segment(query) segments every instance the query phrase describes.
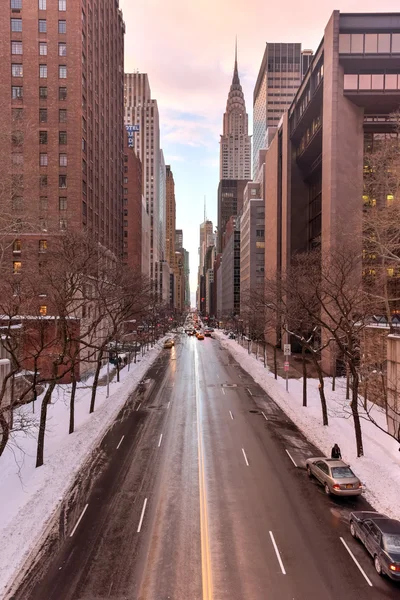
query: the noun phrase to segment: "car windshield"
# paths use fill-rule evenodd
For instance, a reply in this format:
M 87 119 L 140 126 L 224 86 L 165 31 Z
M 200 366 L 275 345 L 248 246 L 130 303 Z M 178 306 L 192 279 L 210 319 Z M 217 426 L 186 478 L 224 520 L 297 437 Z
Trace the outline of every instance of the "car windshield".
M 387 552 L 389 552 L 400 553 L 400 534 L 394 534 L 390 535 L 384 535 L 383 538 L 384 547 Z
M 345 478 L 351 478 L 356 476 L 354 474 L 349 467 L 333 467 L 332 470 L 332 475 L 333 477 L 338 479 Z

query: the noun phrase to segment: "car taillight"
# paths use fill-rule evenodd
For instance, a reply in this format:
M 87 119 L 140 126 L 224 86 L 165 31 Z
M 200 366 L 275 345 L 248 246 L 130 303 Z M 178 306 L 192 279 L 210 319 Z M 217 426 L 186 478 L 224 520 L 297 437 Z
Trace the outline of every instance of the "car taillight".
M 334 484 L 332 487 L 334 488 L 332 489 L 340 490 L 341 488 L 342 487 L 338 484 Z
M 389 569 L 393 572 L 400 572 L 400 565 L 398 564 L 391 564 L 389 567 Z

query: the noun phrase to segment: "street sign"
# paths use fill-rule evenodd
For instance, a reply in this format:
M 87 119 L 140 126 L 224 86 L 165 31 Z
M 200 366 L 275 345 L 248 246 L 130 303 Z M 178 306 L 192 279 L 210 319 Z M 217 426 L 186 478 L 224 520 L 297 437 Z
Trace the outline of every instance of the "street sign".
M 291 345 L 289 344 L 284 344 L 284 355 L 286 356 L 290 356 L 291 354 Z
M 284 365 L 284 371 L 287 372 L 289 371 L 289 362 L 285 362 Z

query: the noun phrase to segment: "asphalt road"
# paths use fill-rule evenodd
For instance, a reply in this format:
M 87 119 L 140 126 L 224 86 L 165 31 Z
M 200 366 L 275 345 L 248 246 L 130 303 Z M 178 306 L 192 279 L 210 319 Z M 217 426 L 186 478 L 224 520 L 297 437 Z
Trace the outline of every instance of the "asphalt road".
M 102 453 L 104 464 L 102 474 L 90 491 L 68 514 L 65 539 L 51 561 L 27 580 L 15 596 L 15 600 L 227 600 L 371 600 L 400 598 L 400 586 L 375 574 L 372 560 L 362 546 L 351 538 L 348 528 L 348 516 L 351 510 L 369 508 L 363 499 L 336 499 L 328 497 L 317 483 L 309 480 L 303 467 L 305 459 L 317 452 L 265 393 L 214 339 L 199 340 L 180 335 L 173 350 L 166 350 L 148 374 L 145 391 L 136 395 L 103 442 Z

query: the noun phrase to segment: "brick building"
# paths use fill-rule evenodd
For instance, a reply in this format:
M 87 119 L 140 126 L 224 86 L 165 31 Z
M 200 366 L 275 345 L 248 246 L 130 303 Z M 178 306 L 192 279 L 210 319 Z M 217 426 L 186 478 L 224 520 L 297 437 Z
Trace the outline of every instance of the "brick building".
M 122 221 L 124 72 L 124 22 L 116 0 L 8 0 L 3 3 L 0 21 L 0 121 L 0 175 L 2 212 L 6 211 L 20 226 L 21 235 L 16 248 L 14 270 L 23 268 L 26 261 L 45 250 L 53 233 L 83 228 L 115 257 L 122 257 Z

